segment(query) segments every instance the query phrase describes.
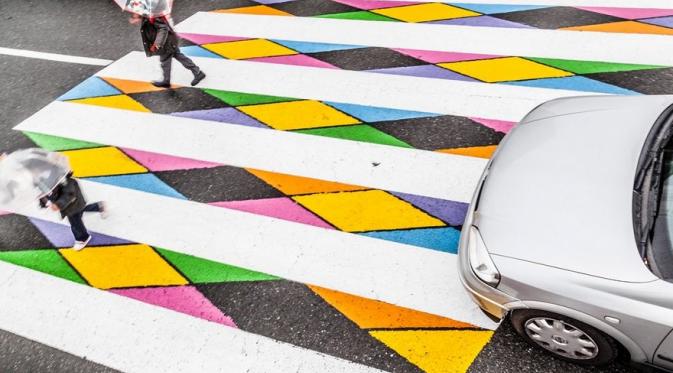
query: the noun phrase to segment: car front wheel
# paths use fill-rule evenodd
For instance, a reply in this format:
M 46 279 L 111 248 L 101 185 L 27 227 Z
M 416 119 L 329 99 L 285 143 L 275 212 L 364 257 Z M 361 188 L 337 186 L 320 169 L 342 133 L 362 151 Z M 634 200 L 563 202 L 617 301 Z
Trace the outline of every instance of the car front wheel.
M 618 356 L 619 350 L 616 343 L 613 339 L 594 328 L 579 321 L 554 313 L 535 310 L 517 310 L 511 314 L 510 321 L 518 333 L 530 343 L 543 349 L 564 360 L 583 365 L 602 365 L 610 363 Z

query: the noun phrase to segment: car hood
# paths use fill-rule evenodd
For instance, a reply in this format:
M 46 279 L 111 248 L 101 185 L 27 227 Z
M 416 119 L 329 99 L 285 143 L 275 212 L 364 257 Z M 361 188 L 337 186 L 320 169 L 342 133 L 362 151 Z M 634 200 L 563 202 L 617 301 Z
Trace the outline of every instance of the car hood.
M 645 140 L 652 126 L 667 106 L 673 104 L 673 96 L 604 97 L 597 96 L 559 99 L 543 104 L 532 112 L 506 136 L 493 158 L 482 190 L 474 220 L 490 253 L 524 260 L 600 277 L 631 282 L 651 281 L 657 279 L 643 263 L 638 254 L 632 218 L 632 192 L 637 164 Z

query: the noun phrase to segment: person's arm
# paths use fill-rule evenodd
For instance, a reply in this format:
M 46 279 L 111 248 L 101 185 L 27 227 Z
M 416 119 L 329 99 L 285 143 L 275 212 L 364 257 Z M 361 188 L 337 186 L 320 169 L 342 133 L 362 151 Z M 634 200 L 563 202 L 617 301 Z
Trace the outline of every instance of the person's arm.
M 42 208 L 52 207 L 54 204 L 53 200 L 56 200 L 61 192 L 62 186 L 58 185 L 50 191 L 50 192 L 39 199 L 39 206 Z
M 61 185 L 59 185 L 49 194 L 43 198 L 45 207 L 49 208 L 53 211 L 58 211 L 59 207 L 58 205 L 59 201 L 63 196 L 63 189 Z M 43 201 L 40 201 L 41 206 Z
M 170 26 L 167 23 L 164 18 L 156 18 L 154 24 L 157 29 L 157 33 L 155 41 L 153 45 L 153 48 L 155 51 L 163 48 L 171 30 Z
M 57 211 L 60 209 L 65 209 L 69 206 L 75 201 L 76 197 L 76 189 L 79 187 L 76 181 L 72 179 L 68 179 L 66 184 L 59 186 L 59 192 L 55 197 L 52 193 L 52 197 L 48 199 L 52 202 L 50 206 L 52 210 Z

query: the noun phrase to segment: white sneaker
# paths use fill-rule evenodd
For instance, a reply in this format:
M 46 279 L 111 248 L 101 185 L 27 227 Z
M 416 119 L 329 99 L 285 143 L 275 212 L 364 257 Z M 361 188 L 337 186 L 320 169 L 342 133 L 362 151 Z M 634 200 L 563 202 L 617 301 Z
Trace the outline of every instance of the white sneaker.
M 92 237 L 90 234 L 89 237 L 84 241 L 75 241 L 75 245 L 71 248 L 76 251 L 79 251 L 85 248 L 92 238 Z
M 99 211 L 101 219 L 106 219 L 109 215 L 108 207 L 106 202 L 102 201 L 98 203 L 100 211 Z

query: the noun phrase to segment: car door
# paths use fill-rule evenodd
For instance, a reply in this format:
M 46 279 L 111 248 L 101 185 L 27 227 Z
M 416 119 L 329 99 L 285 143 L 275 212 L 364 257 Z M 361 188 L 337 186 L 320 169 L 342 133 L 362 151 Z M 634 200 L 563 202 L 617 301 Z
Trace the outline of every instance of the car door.
M 659 366 L 672 370 L 673 370 L 673 332 L 671 332 L 664 340 L 657 350 L 654 357 L 654 363 Z

